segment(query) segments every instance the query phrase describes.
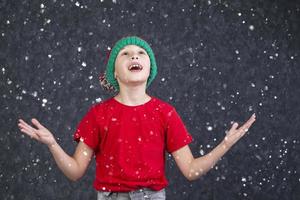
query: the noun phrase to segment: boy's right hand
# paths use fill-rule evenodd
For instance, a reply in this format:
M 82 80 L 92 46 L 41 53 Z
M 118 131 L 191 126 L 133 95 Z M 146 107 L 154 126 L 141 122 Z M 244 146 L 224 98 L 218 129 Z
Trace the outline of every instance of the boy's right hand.
M 46 128 L 42 125 L 41 125 L 37 119 L 33 119 L 31 120 L 33 124 L 38 128 L 36 129 L 29 125 L 24 121 L 21 119 L 19 119 L 19 123 L 18 125 L 21 131 L 21 132 L 25 133 L 31 137 L 32 138 L 36 139 L 36 140 L 45 144 L 49 146 L 53 145 L 57 142 L 56 141 L 51 132 Z

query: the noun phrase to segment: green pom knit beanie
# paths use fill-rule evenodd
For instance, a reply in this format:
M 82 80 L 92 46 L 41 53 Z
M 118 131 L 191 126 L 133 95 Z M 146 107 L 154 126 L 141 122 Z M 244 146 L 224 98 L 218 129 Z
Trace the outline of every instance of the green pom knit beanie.
M 125 37 L 116 42 L 109 55 L 105 75 L 105 77 L 108 83 L 112 85 L 115 89 L 115 90 L 119 91 L 119 85 L 117 81 L 114 76 L 115 65 L 115 61 L 118 54 L 122 48 L 128 45 L 135 45 L 140 47 L 144 49 L 147 53 L 150 59 L 150 73 L 147 82 L 146 87 L 148 87 L 151 83 L 155 77 L 157 73 L 157 67 L 155 57 L 153 52 L 149 44 L 144 40 L 138 37 L 134 36 L 129 36 L 131 37 Z

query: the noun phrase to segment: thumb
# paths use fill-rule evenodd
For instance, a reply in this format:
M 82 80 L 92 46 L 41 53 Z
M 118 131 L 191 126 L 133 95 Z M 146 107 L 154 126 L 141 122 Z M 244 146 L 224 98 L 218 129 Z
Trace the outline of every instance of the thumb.
M 35 118 L 34 119 L 33 117 L 32 122 L 38 129 L 46 128 L 42 125 L 41 125 L 39 121 Z
M 238 127 L 238 123 L 236 122 L 234 122 L 230 130 L 230 131 L 234 130 Z

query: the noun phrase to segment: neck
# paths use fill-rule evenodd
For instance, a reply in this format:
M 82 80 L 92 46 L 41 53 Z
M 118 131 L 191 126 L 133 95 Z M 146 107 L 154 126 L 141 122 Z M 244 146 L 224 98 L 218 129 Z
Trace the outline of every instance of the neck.
M 136 87 L 120 87 L 120 91 L 114 98 L 120 102 L 124 104 L 132 106 L 137 105 L 143 104 L 149 101 L 151 98 L 146 92 L 145 87 L 138 86 Z

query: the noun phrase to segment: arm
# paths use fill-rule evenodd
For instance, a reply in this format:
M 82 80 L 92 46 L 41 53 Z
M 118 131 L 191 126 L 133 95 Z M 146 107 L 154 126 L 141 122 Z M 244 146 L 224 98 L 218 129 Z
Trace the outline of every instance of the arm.
M 88 146 L 84 143 L 80 141 L 76 148 L 76 150 L 73 156 L 69 156 L 60 146 L 56 141 L 53 136 L 51 132 L 39 123 L 36 119 L 32 119 L 32 123 L 37 127 L 37 129 L 33 128 L 24 121 L 20 119 L 18 124 L 21 131 L 25 133 L 34 139 L 38 141 L 47 145 L 55 160 L 57 165 L 61 170 L 70 180 L 75 181 L 82 177 L 87 168 L 93 154 L 93 150 Z
M 252 115 L 250 119 L 242 126 L 238 129 L 236 129 L 238 125 L 237 123 L 234 123 L 232 127 L 223 141 L 208 154 L 198 158 L 194 158 L 188 145 L 187 145 L 172 153 L 176 163 L 183 175 L 190 181 L 198 179 L 201 176 L 208 172 L 227 151 L 246 133 L 252 124 L 255 120 L 255 115 Z
M 70 180 L 75 181 L 76 181 L 83 176 L 90 162 L 91 158 L 93 154 L 93 150 L 83 142 L 81 141 L 80 141 L 77 146 L 74 154 L 72 157 L 65 153 L 63 149 L 56 142 L 48 147 L 54 158 L 56 162 L 56 163 L 61 170 Z

